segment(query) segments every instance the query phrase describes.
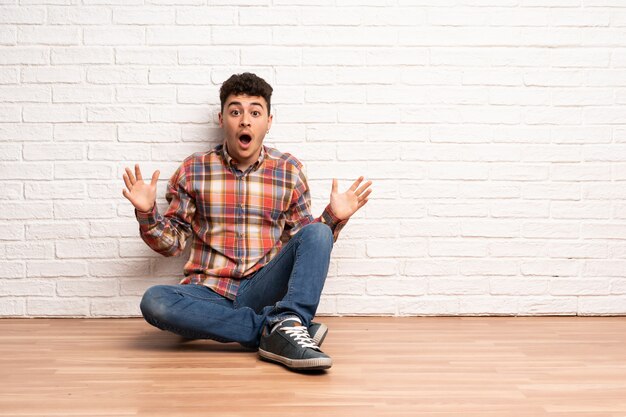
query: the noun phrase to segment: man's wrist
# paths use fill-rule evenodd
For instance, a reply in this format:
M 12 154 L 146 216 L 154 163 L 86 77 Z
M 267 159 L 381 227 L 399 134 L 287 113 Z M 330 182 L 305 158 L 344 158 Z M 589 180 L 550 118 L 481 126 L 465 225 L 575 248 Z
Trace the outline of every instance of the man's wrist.
M 155 203 L 149 211 L 145 212 L 135 208 L 135 214 L 136 218 L 141 226 L 147 226 L 152 225 L 156 223 L 157 211 L 156 205 Z

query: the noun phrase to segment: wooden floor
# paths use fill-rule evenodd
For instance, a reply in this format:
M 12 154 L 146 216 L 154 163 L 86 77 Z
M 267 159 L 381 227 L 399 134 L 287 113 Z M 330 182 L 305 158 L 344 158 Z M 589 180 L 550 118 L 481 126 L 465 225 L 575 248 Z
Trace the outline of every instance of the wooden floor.
M 320 319 L 331 329 L 323 348 L 334 359 L 334 366 L 325 373 L 299 374 L 257 359 L 257 352 L 247 351 L 234 344 L 221 344 L 210 341 L 188 341 L 150 326 L 140 319 L 0 319 L 0 416 L 303 416 L 474 416 L 478 417 L 537 416 L 626 416 L 626 317 L 602 318 L 563 317 L 509 318 L 490 317 L 452 318 L 329 317 Z

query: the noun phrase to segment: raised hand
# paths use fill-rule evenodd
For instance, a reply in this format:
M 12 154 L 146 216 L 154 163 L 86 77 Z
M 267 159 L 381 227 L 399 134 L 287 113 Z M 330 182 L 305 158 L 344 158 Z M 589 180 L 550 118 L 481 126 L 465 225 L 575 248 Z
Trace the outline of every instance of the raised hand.
M 123 191 L 123 195 L 131 202 L 136 209 L 143 212 L 147 212 L 151 210 L 155 204 L 156 198 L 157 181 L 160 173 L 158 170 L 154 172 L 150 183 L 145 183 L 144 181 L 138 164 L 135 165 L 135 176 L 127 166 L 123 177 L 126 187 Z
M 354 213 L 367 203 L 368 197 L 372 190 L 369 188 L 373 182 L 369 181 L 361 185 L 365 177 L 361 176 L 356 180 L 348 190 L 343 193 L 338 193 L 338 183 L 336 179 L 333 179 L 330 200 L 331 209 L 340 220 L 345 220 L 352 216 Z

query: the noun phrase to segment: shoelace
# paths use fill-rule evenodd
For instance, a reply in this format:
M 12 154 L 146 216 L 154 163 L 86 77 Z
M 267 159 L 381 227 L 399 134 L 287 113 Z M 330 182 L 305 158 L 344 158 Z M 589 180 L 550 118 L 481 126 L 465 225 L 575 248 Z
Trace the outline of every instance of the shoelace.
M 285 333 L 289 336 L 295 340 L 299 345 L 305 348 L 312 348 L 317 350 L 321 350 L 320 349 L 310 336 L 306 327 L 302 326 L 295 326 L 291 327 L 284 327 L 279 330 L 286 332 Z

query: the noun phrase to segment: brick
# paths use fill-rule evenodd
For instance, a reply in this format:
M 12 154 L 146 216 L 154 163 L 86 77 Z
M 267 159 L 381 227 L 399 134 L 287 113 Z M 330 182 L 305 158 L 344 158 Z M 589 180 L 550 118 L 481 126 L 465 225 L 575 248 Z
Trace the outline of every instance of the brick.
M 552 281 L 550 287 L 550 294 L 557 296 L 572 296 L 595 295 L 610 295 L 609 280 L 587 279 L 557 279 Z
M 46 163 L 22 162 L 0 162 L 0 180 L 20 179 L 23 180 L 43 180 L 52 179 L 52 164 Z
M 483 257 L 487 256 L 487 242 L 477 242 L 467 239 L 462 241 L 452 240 L 430 240 L 428 243 L 428 255 L 432 257 Z
M 592 224 L 583 223 L 582 228 L 581 237 L 588 239 L 623 239 L 625 235 L 624 234 L 626 231 L 626 224 L 620 223 L 596 223 L 598 224 L 590 223 Z
M 83 30 L 83 41 L 85 45 L 104 45 L 108 46 L 125 45 L 143 45 L 146 41 L 146 36 L 143 28 L 139 27 L 107 26 L 108 27 L 96 28 L 85 27 Z
M 478 296 L 464 297 L 460 300 L 459 313 L 465 315 L 516 315 L 518 314 L 520 298 L 498 296 L 482 297 Z
M 622 315 L 626 313 L 626 296 L 599 296 L 597 297 L 591 296 L 580 297 L 578 304 L 578 315 Z
M 143 7 L 141 8 L 115 8 L 113 11 L 113 15 L 112 20 L 114 24 L 125 25 L 167 25 L 175 23 L 175 10 L 170 10 L 166 8 L 159 8 Z
M 22 117 L 21 109 L 16 106 L 0 106 L 0 123 L 3 122 L 9 123 L 13 122 L 14 123 L 18 123 L 21 121 Z
M 55 181 L 51 183 L 47 182 L 29 182 L 24 185 L 24 194 L 28 200 L 52 200 L 59 199 L 63 200 L 84 198 L 86 196 L 85 191 L 85 184 L 79 182 L 59 181 Z
M 428 289 L 428 293 L 431 295 L 480 295 L 487 294 L 489 290 L 489 281 L 484 278 L 449 278 L 438 277 L 429 280 Z
M 117 256 L 118 246 L 116 242 L 112 240 L 100 240 L 90 239 L 88 240 L 58 240 L 56 243 L 56 253 L 58 258 L 69 259 L 76 258 L 80 259 L 101 258 L 113 258 Z
M 48 242 L 11 242 L 6 247 L 6 259 L 45 259 L 54 257 L 54 248 L 52 243 Z
M 406 278 L 391 280 L 387 278 L 372 278 L 367 280 L 367 294 L 375 296 L 386 296 L 390 295 L 401 296 L 406 296 L 425 295 L 428 290 L 428 282 L 426 279 Z M 363 293 L 363 291 L 354 291 L 350 294 L 358 294 Z
M 24 106 L 23 113 L 23 118 L 25 122 L 81 122 L 83 118 L 81 109 L 79 106 L 56 104 L 52 106 L 33 106 L 35 105 Z
M 27 315 L 34 317 L 44 317 L 48 316 L 61 317 L 84 317 L 89 315 L 89 300 L 82 297 L 78 298 L 29 298 L 26 303 L 27 307 Z
M 205 8 L 195 8 L 178 8 L 176 11 L 176 23 L 179 25 L 235 25 L 237 22 L 237 10 L 233 8 L 221 8 L 217 7 Z
M 0 65 L 44 65 L 49 63 L 49 49 L 41 47 L 25 47 L 17 48 L 9 46 L 10 47 L 0 47 Z
M 118 289 L 119 283 L 115 280 L 91 280 L 82 278 L 80 279 L 62 279 L 57 281 L 57 294 L 61 297 L 83 297 L 87 299 L 101 297 L 112 297 L 118 295 Z
M 50 24 L 69 25 L 73 24 L 78 25 L 105 25 L 111 23 L 111 11 L 109 8 L 101 7 L 56 7 L 52 6 L 48 8 L 47 22 Z
M 566 239 L 576 239 L 580 237 L 580 224 L 576 223 L 546 222 L 527 222 L 522 225 L 522 236 L 526 238 Z
M 150 48 L 134 47 L 119 47 L 115 49 L 115 63 L 119 65 L 126 64 L 155 65 L 175 65 L 177 62 L 177 52 L 173 49 Z M 182 65 L 184 62 L 180 61 Z
M 7 317 L 14 317 L 21 316 L 25 315 L 26 307 L 26 300 L 17 298 L 13 299 L 8 297 L 4 297 L 3 301 L 0 305 L 0 316 Z
M 131 160 L 135 161 L 142 160 L 150 160 L 150 148 L 144 145 L 137 145 L 117 144 L 114 146 L 107 144 L 89 144 L 88 157 L 89 160 L 104 161 L 127 161 Z
M 164 26 L 160 27 L 147 27 L 146 40 L 147 45 L 166 45 L 170 46 L 183 45 L 205 45 L 208 39 L 212 39 L 215 28 L 205 27 L 181 26 Z M 219 42 L 215 42 L 212 44 L 219 44 Z
M 211 74 L 209 71 L 197 69 L 164 69 L 156 68 L 150 70 L 149 81 L 152 84 L 200 84 L 202 85 L 211 84 Z
M 178 63 L 182 65 L 235 65 L 239 63 L 239 53 L 231 48 L 215 47 L 199 47 L 190 47 L 178 48 Z
M 521 263 L 521 269 L 522 275 L 529 276 L 549 276 L 554 277 L 573 276 L 577 276 L 579 272 L 579 265 L 577 262 L 569 260 L 564 261 L 558 260 L 538 260 L 534 261 L 525 261 Z
M 49 87 L 22 86 L 18 87 L 0 87 L 0 102 L 13 102 L 50 103 L 52 95 Z
M 170 104 L 176 101 L 176 90 L 172 87 L 160 87 L 152 86 L 150 87 L 137 87 L 117 88 L 115 93 L 116 101 L 122 103 L 135 103 L 158 104 Z
M 324 48 L 306 47 L 302 47 L 302 64 L 306 66 L 364 66 L 368 61 L 368 54 L 362 50 L 357 50 L 353 48 L 328 46 Z
M 114 216 L 115 210 L 113 205 L 95 201 L 77 202 L 56 201 L 54 204 L 55 219 L 75 219 L 110 218 Z
M 160 107 L 154 107 L 150 109 L 150 120 L 153 122 L 195 123 L 207 123 L 211 121 L 211 116 L 207 113 L 206 108 L 198 106 L 188 106 L 164 107 L 158 106 Z
M 430 204 L 427 209 L 428 217 L 486 217 L 488 214 L 488 209 L 484 204 L 456 203 L 451 203 L 447 204 Z
M 395 274 L 397 269 L 397 262 L 393 260 L 389 260 L 385 261 L 381 260 L 357 260 L 341 259 L 338 263 L 338 274 L 340 277 L 347 276 L 390 276 Z
M 118 131 L 120 142 L 175 142 L 179 139 L 181 135 L 179 127 L 165 124 L 152 123 L 148 124 L 124 124 L 120 126 Z
M 239 24 L 247 26 L 263 26 L 268 25 L 272 26 L 277 25 L 297 25 L 299 22 L 299 18 L 300 14 L 298 8 L 291 8 L 287 7 L 273 8 L 247 7 L 239 9 Z
M 92 316 L 121 317 L 133 317 L 142 316 L 139 307 L 140 297 L 122 298 L 116 297 L 112 299 L 97 299 L 92 302 L 90 311 Z
M 131 260 L 127 259 L 121 260 L 117 260 L 93 261 L 89 262 L 89 275 L 95 277 L 133 277 L 149 275 L 150 271 L 150 260 Z
M 20 241 L 24 239 L 24 225 L 20 224 L 8 223 L 0 223 L 0 229 L 4 232 L 0 236 L 0 241 Z
M 366 280 L 361 277 L 356 278 L 351 278 L 329 279 L 326 280 L 324 287 L 323 295 L 343 295 L 364 294 L 366 291 Z
M 55 292 L 55 286 L 53 282 L 31 279 L 25 280 L 19 279 L 21 280 L 12 280 L 2 283 L 3 295 L 10 296 L 30 297 L 53 296 Z
M 576 315 L 578 310 L 578 297 L 545 297 L 533 297 L 523 298 L 519 300 L 519 315 Z
M 109 66 L 104 66 L 100 67 L 94 66 L 90 66 L 87 70 L 87 82 L 95 84 L 146 84 L 148 81 L 148 70 L 143 68 L 129 68 Z
M 28 260 L 26 266 L 26 275 L 29 277 L 44 277 L 48 278 L 63 277 L 82 277 L 87 275 L 87 263 L 82 261 L 71 261 L 65 260 L 61 261 L 55 260 L 44 260 L 44 261 Z
M 21 26 L 18 30 L 18 44 L 33 45 L 78 45 L 80 42 L 80 29 L 71 27 L 45 26 Z
M 458 297 L 427 296 L 419 297 L 403 297 L 398 299 L 398 313 L 401 315 L 435 316 L 455 315 L 459 313 L 459 301 Z
M 88 142 L 89 141 L 113 141 L 116 137 L 116 129 L 114 125 L 98 124 L 70 124 L 54 123 L 54 139 L 59 142 L 68 141 Z
M 427 259 L 421 260 L 408 260 L 401 269 L 402 271 L 402 275 L 409 276 L 424 276 L 428 277 L 433 276 L 452 276 L 458 274 L 459 267 L 457 263 L 449 260 L 439 261 L 435 261 Z
M 522 298 L 519 296 L 538 295 L 542 295 L 547 293 L 549 286 L 549 281 L 534 278 L 531 280 L 521 280 L 518 278 L 496 277 L 490 279 L 490 294 L 498 296 L 516 296 Z
M 88 232 L 87 225 L 83 223 L 67 222 L 58 222 L 48 223 L 26 224 L 26 238 L 29 240 L 39 240 L 46 239 L 50 240 L 63 239 L 71 239 L 88 238 Z
M 55 164 L 55 179 L 67 179 L 69 180 L 78 178 L 85 179 L 108 179 L 112 177 L 113 171 L 111 164 L 92 162 L 77 162 L 65 163 L 59 162 Z
M 18 24 L 22 25 L 31 24 L 41 24 L 45 23 L 46 17 L 46 11 L 44 7 L 35 7 L 13 6 L 0 6 L 0 24 Z
M 342 314 L 348 313 L 358 315 L 395 315 L 397 311 L 396 300 L 392 297 L 361 297 L 339 296 L 337 298 L 337 313 Z
M 19 81 L 19 73 L 17 69 L 18 68 L 0 68 L 0 84 L 17 84 Z
M 374 242 L 367 242 L 367 256 L 371 258 L 387 258 L 389 259 L 407 257 L 405 258 L 423 257 L 427 255 L 428 248 L 426 240 L 402 239 L 384 240 L 380 239 Z
M 300 48 L 290 47 L 256 46 L 258 47 L 242 48 L 241 51 L 241 63 L 244 65 L 271 65 L 282 66 L 299 65 L 302 61 Z
M 12 261 L 0 260 L 0 278 L 9 278 L 13 279 L 17 278 L 21 278 L 25 276 L 25 270 L 23 261 Z
M 149 110 L 143 107 L 123 106 L 91 106 L 86 108 L 87 116 L 87 120 L 90 122 L 149 122 Z
M 53 89 L 53 102 L 58 103 L 108 103 L 112 102 L 113 90 L 107 87 L 71 87 L 55 86 Z
M 81 160 L 85 152 L 85 148 L 83 145 L 71 144 L 37 144 L 34 143 L 30 144 L 24 144 L 23 153 L 24 160 L 38 161 L 47 160 Z

